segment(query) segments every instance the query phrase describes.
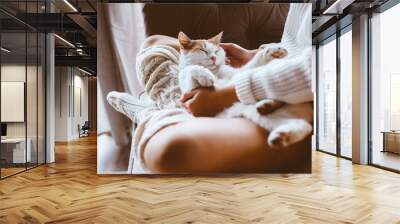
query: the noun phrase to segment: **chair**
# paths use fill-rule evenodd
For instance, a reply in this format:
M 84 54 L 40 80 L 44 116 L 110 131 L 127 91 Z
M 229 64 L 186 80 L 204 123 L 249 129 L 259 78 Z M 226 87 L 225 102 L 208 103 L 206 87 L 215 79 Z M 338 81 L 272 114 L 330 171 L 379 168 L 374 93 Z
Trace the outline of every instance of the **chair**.
M 80 128 L 80 125 L 78 125 L 79 138 L 84 137 L 90 136 L 89 135 L 90 124 L 89 121 L 85 121 L 85 122 Z

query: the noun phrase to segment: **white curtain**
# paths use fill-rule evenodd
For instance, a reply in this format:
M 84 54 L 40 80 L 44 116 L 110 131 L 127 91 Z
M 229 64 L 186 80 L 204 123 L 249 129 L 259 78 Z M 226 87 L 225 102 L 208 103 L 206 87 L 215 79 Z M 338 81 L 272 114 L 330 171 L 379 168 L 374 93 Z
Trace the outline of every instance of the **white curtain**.
M 124 3 L 114 4 L 98 4 L 97 54 L 98 80 L 98 171 L 106 170 L 112 172 L 122 172 L 127 168 L 129 156 L 131 129 L 131 122 L 121 114 L 113 110 L 108 104 L 106 100 L 107 94 L 111 91 L 119 91 L 128 92 L 137 97 L 144 91 L 135 73 L 136 55 L 145 38 L 145 31 L 142 12 L 142 4 L 138 3 L 136 4 Z

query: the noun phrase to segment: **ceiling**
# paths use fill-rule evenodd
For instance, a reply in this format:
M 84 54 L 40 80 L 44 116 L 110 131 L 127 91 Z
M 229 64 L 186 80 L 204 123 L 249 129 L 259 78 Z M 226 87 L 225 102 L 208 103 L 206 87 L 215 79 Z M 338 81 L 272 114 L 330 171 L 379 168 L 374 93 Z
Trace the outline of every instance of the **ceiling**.
M 8 53 L 2 52 L 2 59 L 15 62 L 19 61 L 24 62 L 25 55 L 28 59 L 36 57 L 36 51 L 40 50 L 44 46 L 40 44 L 38 50 L 35 36 L 45 32 L 53 32 L 57 34 L 55 41 L 56 65 L 71 66 L 78 66 L 91 72 L 96 74 L 96 38 L 97 16 L 97 5 L 96 0 L 48 0 L 46 6 L 46 1 L 35 0 L 29 1 L 23 0 L 0 0 L 0 20 L 2 35 L 2 45 L 12 51 Z M 70 43 L 68 45 L 64 40 Z
M 56 64 L 61 65 L 82 66 L 96 72 L 96 49 L 97 5 L 96 0 L 47 0 L 47 8 L 44 0 L 34 1 L 1 0 L 0 5 L 0 21 L 3 34 L 2 39 L 3 46 L 13 49 L 13 55 L 17 56 L 25 54 L 25 40 L 24 36 L 25 30 L 43 32 L 54 32 L 62 38 L 55 38 L 56 52 Z M 313 42 L 316 43 L 335 32 L 341 26 L 351 23 L 352 17 L 357 16 L 361 13 L 379 6 L 388 0 L 312 0 L 310 1 L 305 1 L 313 4 Z M 34 53 L 36 48 L 35 44 L 28 37 L 28 59 L 30 53 Z M 289 2 L 286 0 L 272 0 L 268 2 Z M 112 0 L 106 2 L 128 2 L 130 1 Z M 73 47 L 61 39 L 66 40 L 75 46 Z M 305 2 L 303 1 L 293 1 L 296 2 Z M 51 8 L 52 13 L 49 12 Z
M 339 30 L 351 24 L 354 17 L 358 17 L 360 14 L 372 11 L 387 2 L 389 0 L 341 0 L 331 1 L 333 0 L 321 1 L 313 1 L 313 25 L 312 29 L 313 43 L 316 44 L 327 38 L 335 33 Z

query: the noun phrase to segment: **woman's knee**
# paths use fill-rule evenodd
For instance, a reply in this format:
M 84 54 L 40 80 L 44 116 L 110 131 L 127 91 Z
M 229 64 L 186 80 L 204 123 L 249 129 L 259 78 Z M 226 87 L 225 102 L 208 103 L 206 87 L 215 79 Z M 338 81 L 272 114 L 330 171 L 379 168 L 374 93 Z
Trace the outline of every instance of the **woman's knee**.
M 175 173 L 184 172 L 188 170 L 190 166 L 190 160 L 192 155 L 193 157 L 193 152 L 196 148 L 196 141 L 191 137 L 182 133 L 174 128 L 170 129 L 165 129 L 161 131 L 152 137 L 148 143 L 145 150 L 145 161 L 146 165 L 150 170 L 154 172 L 165 173 Z

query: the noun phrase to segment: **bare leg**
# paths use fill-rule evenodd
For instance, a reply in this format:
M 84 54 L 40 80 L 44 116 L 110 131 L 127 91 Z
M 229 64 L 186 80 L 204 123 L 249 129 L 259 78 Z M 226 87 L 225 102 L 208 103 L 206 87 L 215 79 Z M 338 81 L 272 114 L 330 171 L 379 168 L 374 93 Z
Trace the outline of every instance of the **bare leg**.
M 195 119 L 176 124 L 163 129 L 151 138 L 146 147 L 144 156 L 146 165 L 155 173 L 234 173 L 253 172 L 257 173 L 274 172 L 310 172 L 311 145 L 308 142 L 309 138 L 299 144 L 295 144 L 288 148 L 280 149 L 279 150 L 268 148 L 267 139 L 265 131 L 255 124 L 245 119 L 239 119 L 195 118 Z

